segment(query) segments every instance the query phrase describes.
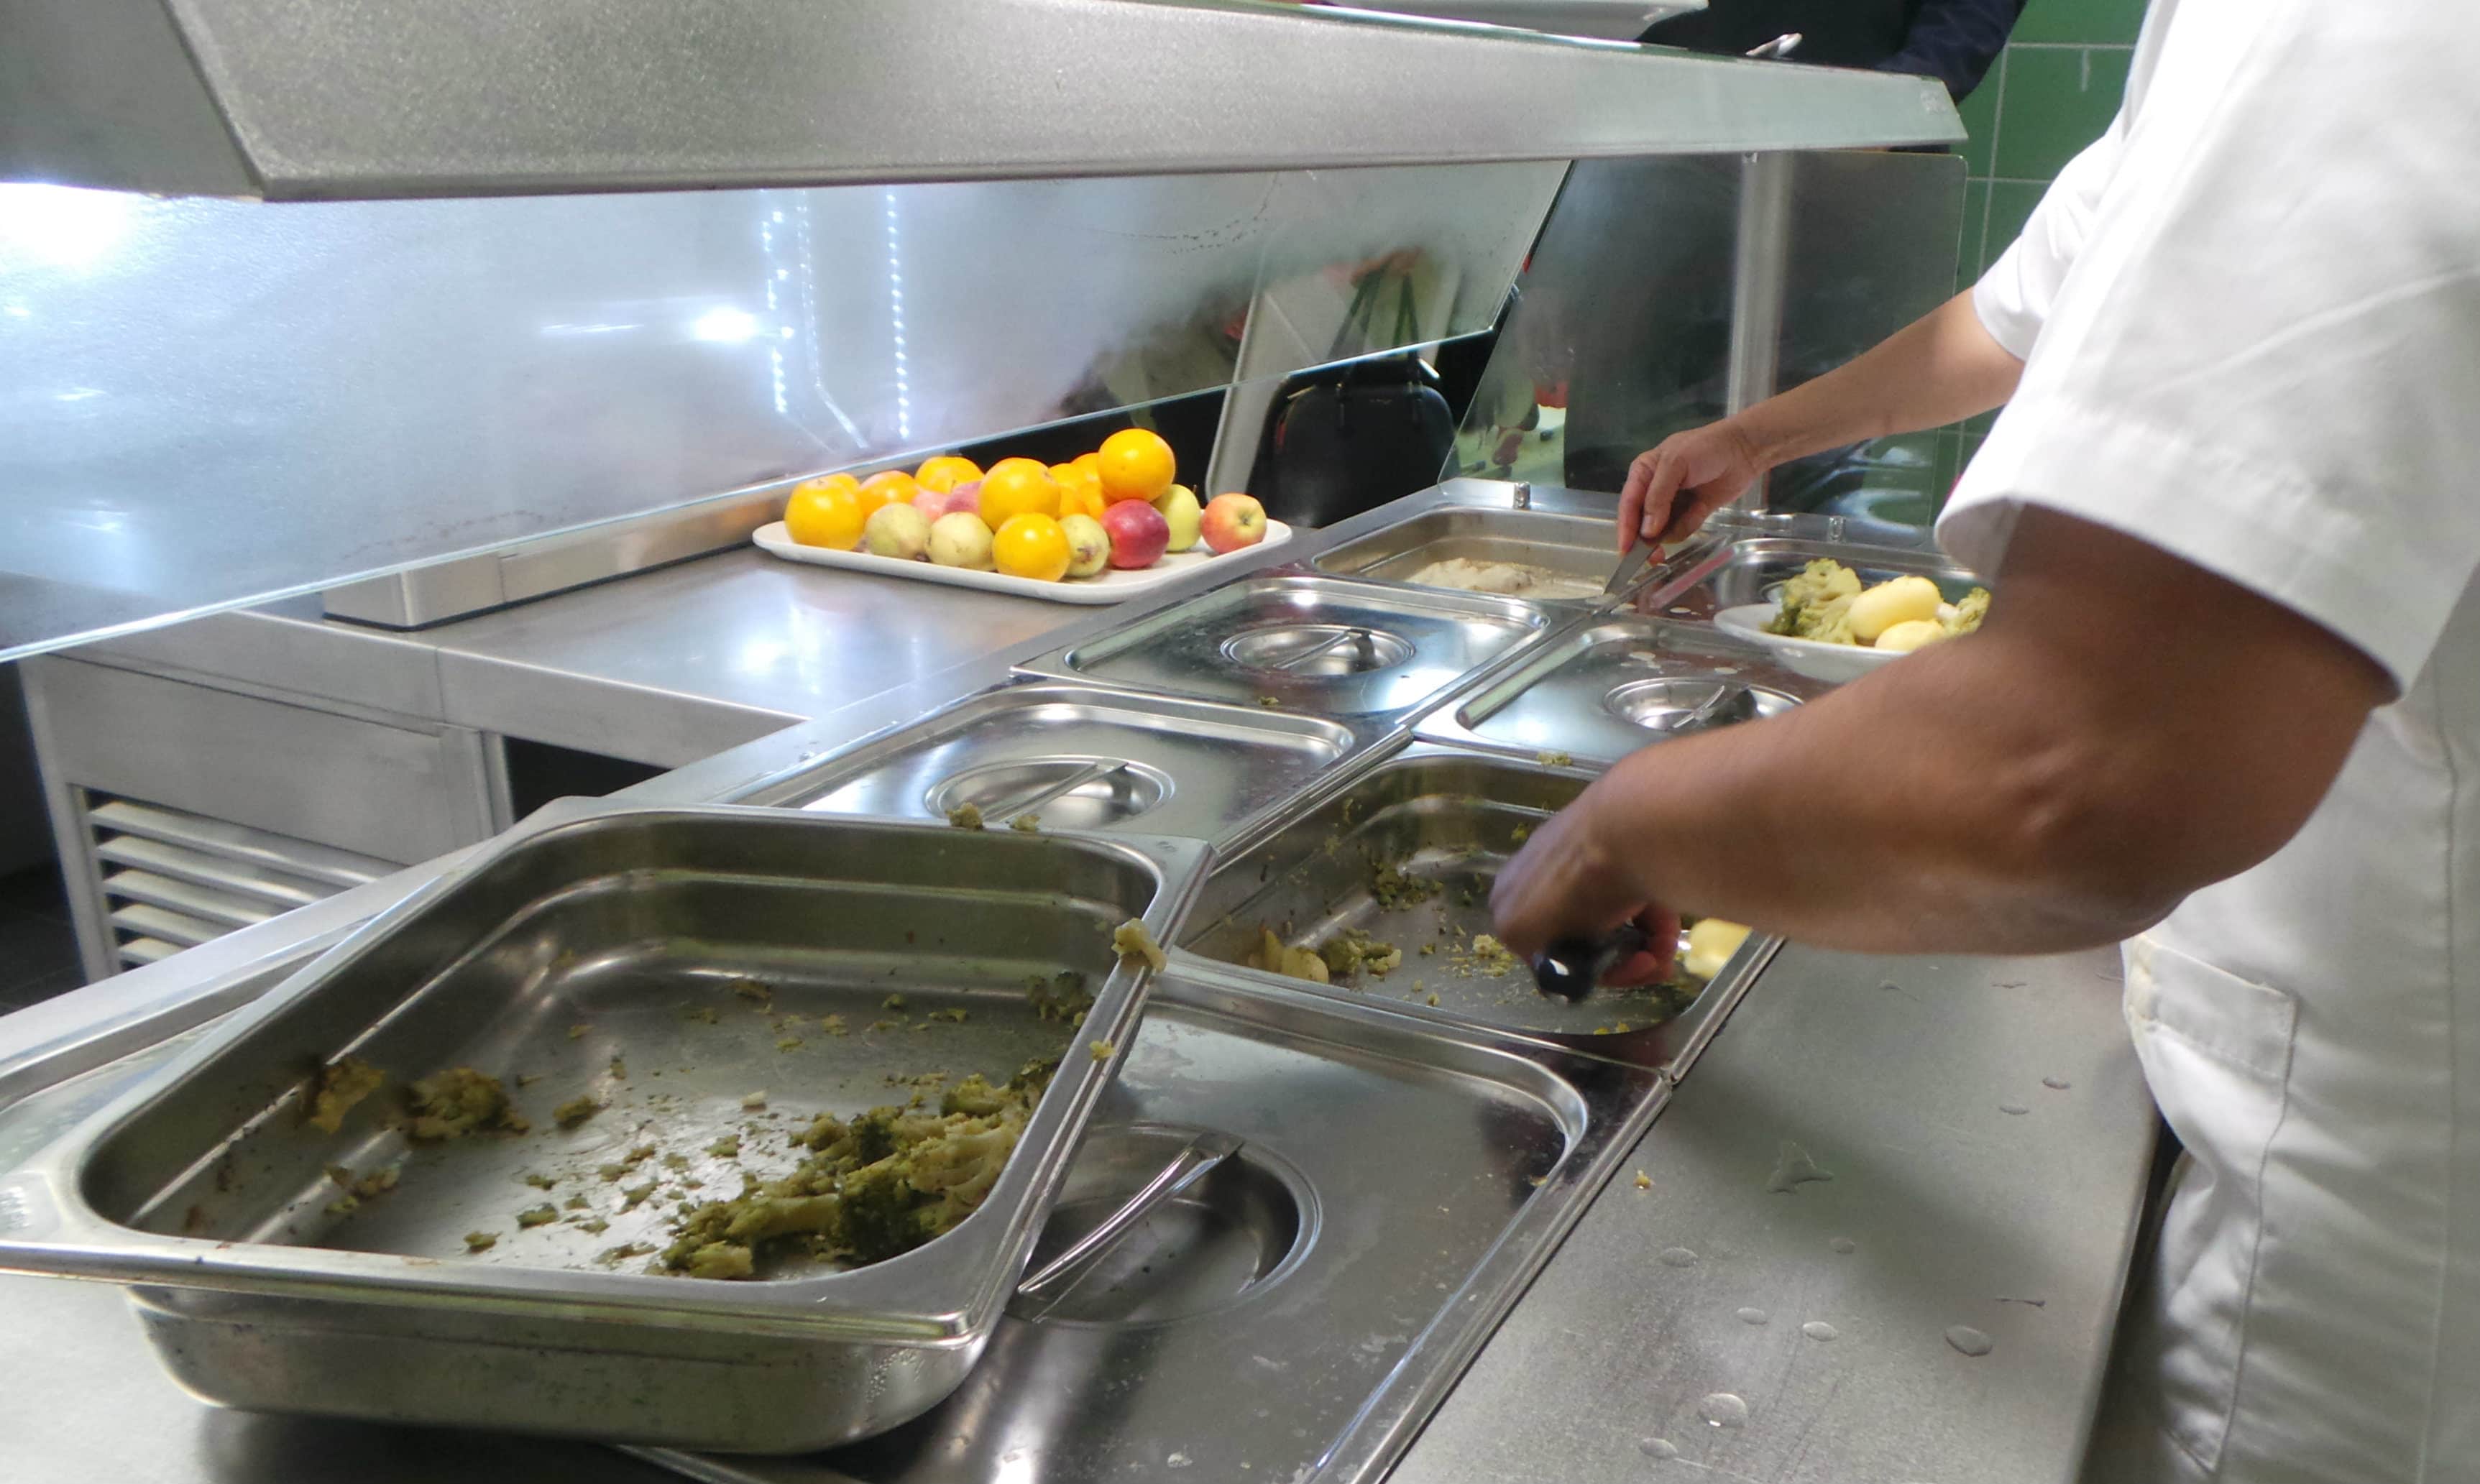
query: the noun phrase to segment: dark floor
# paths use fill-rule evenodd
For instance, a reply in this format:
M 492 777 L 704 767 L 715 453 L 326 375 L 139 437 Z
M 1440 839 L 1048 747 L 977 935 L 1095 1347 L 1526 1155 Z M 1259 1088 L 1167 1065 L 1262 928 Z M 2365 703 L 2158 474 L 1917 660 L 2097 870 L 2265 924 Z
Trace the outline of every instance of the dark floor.
M 55 865 L 47 863 L 0 877 L 0 1014 L 25 1008 L 85 984 L 63 885 Z

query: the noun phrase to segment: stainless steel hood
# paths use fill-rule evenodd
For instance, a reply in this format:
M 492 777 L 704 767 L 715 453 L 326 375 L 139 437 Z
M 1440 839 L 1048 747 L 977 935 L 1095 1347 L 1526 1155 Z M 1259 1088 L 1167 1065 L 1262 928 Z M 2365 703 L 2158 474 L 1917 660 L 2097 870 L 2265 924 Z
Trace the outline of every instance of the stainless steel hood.
M 1955 111 L 1933 80 L 1701 57 L 1480 25 L 1234 0 L 0 0 L 0 179 L 290 200 L 974 180 L 1483 162 L 1950 141 L 1963 135 Z

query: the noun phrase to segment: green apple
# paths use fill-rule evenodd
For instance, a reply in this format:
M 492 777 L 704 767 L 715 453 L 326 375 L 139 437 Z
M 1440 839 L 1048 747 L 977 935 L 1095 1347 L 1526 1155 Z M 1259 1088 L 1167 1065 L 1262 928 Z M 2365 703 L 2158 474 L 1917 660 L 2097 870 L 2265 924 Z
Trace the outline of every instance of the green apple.
M 1102 572 L 1108 564 L 1111 549 L 1109 538 L 1100 522 L 1088 515 L 1073 514 L 1062 518 L 1059 525 L 1070 545 L 1071 562 L 1067 575 L 1071 577 L 1091 577 Z
M 1195 494 L 1185 486 L 1175 484 L 1150 503 L 1164 518 L 1170 529 L 1169 552 L 1188 551 L 1197 545 L 1201 535 L 1201 507 Z

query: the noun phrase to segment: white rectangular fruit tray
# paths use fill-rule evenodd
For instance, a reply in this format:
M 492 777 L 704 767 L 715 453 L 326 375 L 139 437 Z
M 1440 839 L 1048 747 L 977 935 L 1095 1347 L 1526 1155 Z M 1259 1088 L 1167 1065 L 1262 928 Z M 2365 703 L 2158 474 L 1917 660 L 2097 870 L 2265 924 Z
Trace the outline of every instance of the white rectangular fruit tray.
M 1009 594 L 1056 602 L 1079 604 L 1108 604 L 1145 596 L 1215 563 L 1247 555 L 1289 541 L 1293 531 L 1285 523 L 1269 520 L 1262 542 L 1218 556 L 1206 550 L 1202 543 L 1187 552 L 1164 555 L 1153 566 L 1140 570 L 1109 569 L 1091 578 L 1071 578 L 1053 582 L 871 554 L 867 552 L 803 546 L 790 539 L 781 520 L 762 526 L 753 535 L 754 542 L 768 553 L 788 560 Z

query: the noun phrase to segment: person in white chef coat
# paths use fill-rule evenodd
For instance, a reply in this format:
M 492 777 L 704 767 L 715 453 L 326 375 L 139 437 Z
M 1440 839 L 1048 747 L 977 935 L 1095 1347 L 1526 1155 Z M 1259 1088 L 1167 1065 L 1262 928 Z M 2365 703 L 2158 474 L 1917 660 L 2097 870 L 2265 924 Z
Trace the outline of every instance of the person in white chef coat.
M 1814 944 L 1866 951 L 2037 953 L 2126 941 L 2125 1011 L 2155 1096 L 2185 1148 L 2124 1362 L 2142 1406 L 2106 1420 L 2124 1450 L 2090 1465 L 2089 1479 L 2433 1484 L 2480 1479 L 2480 27 L 2446 0 L 2155 0 L 2115 124 L 2060 176 L 2017 242 L 1974 289 L 1835 373 L 1643 454 L 1622 496 L 1623 529 L 1676 539 L 1784 458 L 2006 406 L 1938 525 L 1946 548 L 1997 580 L 1982 631 L 1920 651 L 1784 717 L 1647 748 L 1619 763 L 1536 835 L 1496 884 L 1500 935 L 1516 951 L 1665 910 L 1721 915 Z

